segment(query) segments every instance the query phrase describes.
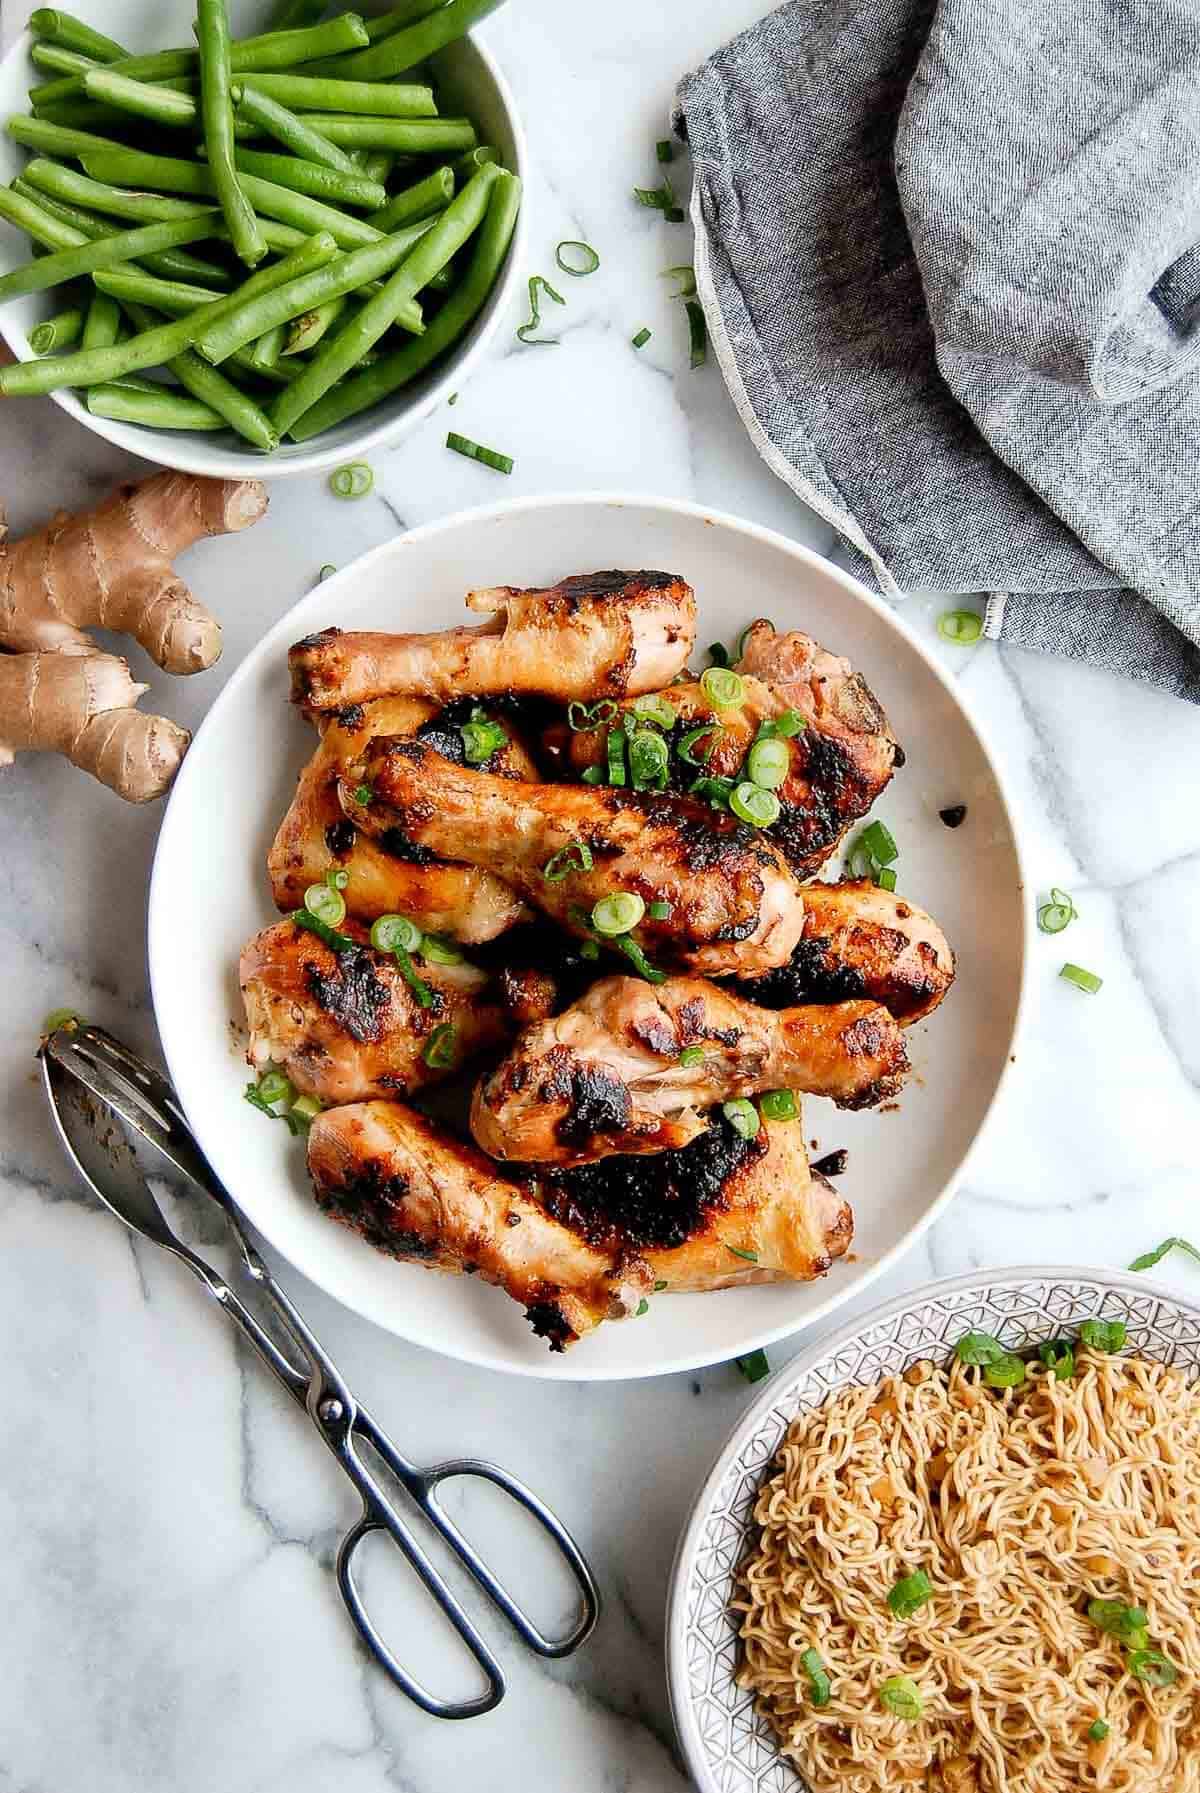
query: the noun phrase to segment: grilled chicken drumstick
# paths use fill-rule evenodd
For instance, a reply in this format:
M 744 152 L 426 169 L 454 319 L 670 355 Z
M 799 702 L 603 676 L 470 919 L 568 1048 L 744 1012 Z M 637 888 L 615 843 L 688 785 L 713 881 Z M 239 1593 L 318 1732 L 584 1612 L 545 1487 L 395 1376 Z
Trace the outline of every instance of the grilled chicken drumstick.
M 849 881 L 837 884 L 810 883 L 803 890 L 805 912 L 803 933 L 787 964 L 763 975 L 739 980 L 740 993 L 769 1008 L 778 1009 L 805 1003 L 832 1003 L 863 997 L 881 1003 L 905 1026 L 929 1015 L 944 998 L 955 975 L 955 958 L 943 932 L 931 916 L 896 893 L 886 891 L 870 881 Z
M 589 936 L 591 910 L 600 899 L 622 891 L 643 900 L 647 915 L 627 938 L 645 953 L 715 975 L 768 969 L 786 962 L 803 927 L 803 898 L 779 851 L 754 830 L 698 804 L 585 786 L 525 784 L 459 769 L 420 741 L 376 739 L 342 773 L 341 798 L 348 817 L 371 834 L 389 836 L 489 870 L 575 935 Z M 670 904 L 669 917 L 653 920 L 650 904 Z
M 243 949 L 238 971 L 250 1030 L 249 1062 L 260 1069 L 270 1061 L 282 1067 L 296 1088 L 327 1103 L 353 1102 L 376 1096 L 404 1095 L 451 1075 L 472 1053 L 505 1040 L 512 1032 L 511 1018 L 489 986 L 488 975 L 474 966 L 415 963 L 415 970 L 432 1000 L 424 1007 L 404 977 L 394 955 L 373 950 L 355 923 L 342 924 L 356 944 L 354 951 L 336 952 L 305 928 L 287 920 L 261 931 Z M 436 1029 L 453 1029 L 434 1040 Z
M 294 699 L 312 709 L 330 709 L 392 693 L 419 695 L 443 701 L 462 694 L 527 693 L 565 701 L 650 691 L 668 683 L 686 663 L 695 640 L 695 598 L 685 581 L 668 573 L 608 571 L 570 577 L 547 589 L 490 588 L 469 592 L 465 603 L 475 611 L 492 613 L 488 623 L 431 634 L 323 631 L 296 644 L 289 653 Z
M 651 1290 L 696 1291 L 737 1283 L 814 1279 L 846 1251 L 853 1232 L 849 1208 L 824 1181 L 810 1177 L 799 1123 L 764 1126 L 753 1140 L 743 1140 L 719 1118 L 686 1150 L 647 1160 L 606 1159 L 602 1164 L 549 1174 L 528 1188 L 500 1176 L 484 1156 L 399 1103 L 378 1101 L 329 1111 L 313 1121 L 308 1161 L 319 1206 L 387 1254 L 434 1269 L 480 1274 L 522 1304 L 535 1332 L 560 1351 L 607 1319 L 636 1314 Z
M 288 912 L 302 906 L 306 887 L 321 881 L 332 867 L 346 870 L 349 879 L 343 893 L 349 914 L 369 921 L 385 913 L 401 912 L 426 931 L 443 933 L 470 944 L 492 939 L 529 914 L 517 894 L 489 872 L 474 867 L 440 863 L 427 853 L 405 856 L 389 851 L 386 835 L 377 841 L 363 834 L 345 816 L 338 796 L 339 771 L 376 735 L 421 735 L 436 742 L 443 753 L 464 754 L 460 724 L 466 721 L 471 704 L 452 705 L 440 711 L 431 701 L 410 697 L 387 697 L 321 717 L 323 731 L 318 747 L 301 774 L 295 797 L 276 835 L 267 859 L 275 905 Z M 484 764 L 489 773 L 532 780 L 537 774 L 533 761 L 506 721 L 506 739 Z
M 872 1105 L 896 1093 L 909 1066 L 901 1031 L 884 1007 L 866 1001 L 796 1008 L 773 1013 L 704 980 L 676 976 L 656 986 L 635 977 L 603 978 L 566 1011 L 526 1030 L 500 1065 L 478 1083 L 473 1099 L 470 1126 L 478 1144 L 495 1159 L 574 1165 L 612 1153 L 651 1153 L 686 1145 L 708 1125 L 700 1111 L 732 1097 L 746 1097 L 774 1088 L 791 1088 L 828 1096 L 848 1109 Z M 688 1048 L 700 1048 L 700 1062 L 680 1062 Z

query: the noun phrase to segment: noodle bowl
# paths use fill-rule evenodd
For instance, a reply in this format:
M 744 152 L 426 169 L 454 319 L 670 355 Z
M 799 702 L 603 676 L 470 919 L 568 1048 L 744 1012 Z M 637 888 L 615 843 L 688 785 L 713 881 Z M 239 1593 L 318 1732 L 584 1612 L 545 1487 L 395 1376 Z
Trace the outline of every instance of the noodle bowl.
M 793 1421 L 756 1502 L 756 1534 L 739 1574 L 734 1610 L 741 1615 L 742 1661 L 739 1675 L 813 1793 L 880 1793 L 910 1786 L 937 1793 L 1200 1793 L 1200 1397 L 1181 1373 L 1154 1361 L 1083 1350 L 1066 1380 L 1035 1362 L 1021 1386 L 994 1393 L 977 1368 L 917 1363 L 902 1376 L 848 1389 Z M 1143 1610 L 1151 1653 L 1138 1655 L 1088 1615 L 1095 1599 Z M 917 1570 L 927 1576 L 933 1593 L 906 1618 L 889 1607 L 888 1592 Z M 907 1676 L 919 1694 L 920 1716 L 898 1717 L 881 1688 Z M 825 1705 L 810 1675 L 815 1661 L 829 1678 Z

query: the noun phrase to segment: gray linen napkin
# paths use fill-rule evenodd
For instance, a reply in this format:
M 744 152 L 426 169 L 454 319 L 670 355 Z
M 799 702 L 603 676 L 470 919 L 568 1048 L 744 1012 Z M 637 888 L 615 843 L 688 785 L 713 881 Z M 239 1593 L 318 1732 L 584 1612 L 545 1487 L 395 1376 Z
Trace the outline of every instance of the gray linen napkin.
M 1193 494 L 1200 407 L 1200 207 L 1200 8 L 1175 0 L 792 0 L 684 79 L 677 98 L 695 163 L 696 274 L 716 355 L 742 418 L 768 464 L 842 535 L 850 567 L 878 589 L 988 592 L 987 631 L 1008 641 L 1088 660 L 1200 701 L 1200 506 Z

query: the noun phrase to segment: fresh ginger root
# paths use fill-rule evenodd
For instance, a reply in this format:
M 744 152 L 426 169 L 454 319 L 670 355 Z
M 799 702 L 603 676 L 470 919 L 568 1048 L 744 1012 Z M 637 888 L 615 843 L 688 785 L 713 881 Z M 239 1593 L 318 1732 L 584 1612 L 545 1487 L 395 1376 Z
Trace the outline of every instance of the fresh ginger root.
M 62 513 L 36 534 L 6 546 L 0 522 L 0 765 L 10 763 L 16 751 L 38 749 L 59 752 L 129 801 L 142 802 L 162 795 L 169 786 L 190 740 L 187 730 L 133 708 L 147 687 L 134 681 L 124 660 L 99 650 L 84 631 L 96 625 L 132 636 L 167 672 L 192 673 L 212 665 L 220 654 L 220 627 L 175 574 L 173 557 L 202 537 L 242 530 L 263 515 L 268 499 L 259 480 L 225 481 L 165 471 L 137 485 L 123 485 L 94 510 L 74 516 Z

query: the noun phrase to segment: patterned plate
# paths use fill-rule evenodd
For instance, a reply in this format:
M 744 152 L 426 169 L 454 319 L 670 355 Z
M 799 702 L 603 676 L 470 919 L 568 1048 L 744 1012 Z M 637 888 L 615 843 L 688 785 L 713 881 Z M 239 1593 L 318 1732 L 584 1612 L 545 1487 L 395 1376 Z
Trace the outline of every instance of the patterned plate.
M 853 1383 L 871 1383 L 924 1357 L 943 1358 L 966 1330 L 986 1330 L 1016 1352 L 1093 1316 L 1125 1319 L 1131 1349 L 1200 1373 L 1200 1312 L 1141 1276 L 1087 1269 L 1032 1267 L 981 1282 L 977 1273 L 932 1283 L 861 1317 L 804 1353 L 768 1386 L 729 1439 L 701 1490 L 677 1551 L 668 1602 L 668 1677 L 673 1714 L 684 1754 L 700 1793 L 808 1793 L 805 1781 L 777 1752 L 773 1734 L 733 1677 L 738 1658 L 737 1628 L 729 1609 L 735 1570 L 748 1540 L 756 1494 L 788 1426 L 798 1413 Z

